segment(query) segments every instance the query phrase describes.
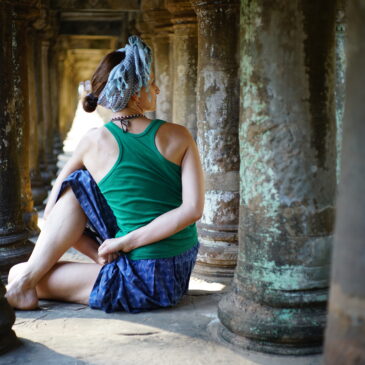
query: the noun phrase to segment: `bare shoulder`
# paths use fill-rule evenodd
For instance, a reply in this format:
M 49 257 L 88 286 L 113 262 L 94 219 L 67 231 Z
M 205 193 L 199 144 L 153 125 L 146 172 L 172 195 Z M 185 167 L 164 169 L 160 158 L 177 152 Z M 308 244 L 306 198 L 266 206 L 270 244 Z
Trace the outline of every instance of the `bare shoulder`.
M 103 126 L 96 128 L 92 128 L 85 133 L 84 138 L 92 142 L 100 138 L 104 138 L 111 134 L 106 130 L 108 129 Z
M 163 136 L 169 139 L 170 142 L 175 142 L 184 144 L 184 143 L 188 145 L 189 144 L 193 141 L 194 141 L 192 136 L 189 130 L 185 126 L 168 122 L 165 122 L 160 128 Z
M 90 146 L 96 146 L 100 144 L 107 143 L 111 143 L 109 142 L 113 140 L 113 138 L 110 132 L 103 126 L 102 126 L 98 128 L 93 128 L 87 131 L 83 137 L 81 141 L 84 141 L 84 143 Z
M 190 146 L 195 143 L 193 138 L 189 130 L 184 126 L 177 124 L 166 122 L 161 125 L 156 136 L 156 145 L 161 154 L 166 158 L 171 161 L 179 165 L 181 165 L 183 157 Z

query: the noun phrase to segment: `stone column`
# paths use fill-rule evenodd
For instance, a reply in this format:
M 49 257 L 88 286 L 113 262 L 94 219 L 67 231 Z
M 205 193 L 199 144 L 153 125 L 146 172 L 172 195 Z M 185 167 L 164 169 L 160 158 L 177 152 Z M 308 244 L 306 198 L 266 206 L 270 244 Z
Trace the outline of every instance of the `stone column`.
M 170 122 L 174 122 L 172 118 L 173 84 L 173 80 L 171 72 L 170 43 L 170 35 L 172 31 L 171 17 L 169 12 L 164 7 L 162 0 L 151 2 L 146 2 L 142 6 L 142 10 L 144 10 L 143 17 L 146 22 L 153 24 L 154 35 L 153 38 L 153 46 L 156 78 L 156 82 L 160 90 L 160 93 L 157 98 L 156 118 L 158 118 Z
M 218 316 L 221 322 L 219 333 L 223 339 L 244 348 L 273 353 L 297 355 L 320 352 L 326 316 L 326 306 L 334 214 L 334 202 L 336 187 L 336 140 L 334 90 L 335 32 L 335 3 L 330 0 L 320 2 L 249 0 L 241 0 L 240 56 L 241 110 L 239 134 L 240 140 L 240 209 L 239 256 L 232 289 L 219 303 Z
M 58 111 L 59 126 L 61 138 L 61 141 L 65 139 L 68 131 L 66 127 L 66 118 L 65 99 L 66 87 L 67 83 L 66 74 L 66 66 L 65 66 L 67 55 L 67 46 L 68 46 L 67 42 L 66 37 L 61 37 L 59 41 L 60 42 L 59 47 L 60 47 L 58 55 L 58 71 L 60 82 L 60 89 L 58 95 L 58 102 L 59 106 Z
M 172 15 L 173 31 L 173 67 L 173 122 L 186 126 L 195 138 L 197 134 L 196 109 L 196 94 L 197 72 L 198 43 L 197 40 L 197 19 L 190 2 L 185 0 L 169 0 L 165 2 L 167 8 Z
M 28 121 L 27 110 L 27 86 L 26 40 L 25 35 L 26 26 L 24 16 L 26 16 L 29 10 L 26 3 L 1 4 L 1 23 L 0 41 L 2 48 L 0 55 L 0 79 L 2 83 L 0 90 L 0 213 L 0 276 L 5 279 L 11 266 L 19 262 L 27 260 L 34 246 L 27 241 L 28 233 L 22 217 L 22 183 L 25 146 L 25 128 Z
M 41 133 L 41 116 L 39 112 L 37 97 L 38 98 L 37 90 L 39 87 L 36 66 L 35 68 L 35 63 L 38 56 L 37 47 L 37 32 L 32 28 L 28 30 L 28 41 L 27 54 L 28 74 L 29 96 L 29 116 L 30 130 L 29 147 L 30 151 L 29 156 L 29 163 L 32 194 L 35 207 L 40 210 L 43 208 L 43 202 L 47 196 L 48 191 L 42 179 L 39 165 L 40 161 L 39 160 L 39 133 Z
M 4 103 L 12 101 L 13 90 L 5 89 L 5 87 L 12 88 L 12 84 L 9 73 L 11 65 L 11 57 L 12 53 L 11 46 L 12 33 L 11 14 L 9 6 L 0 0 L 0 42 L 2 46 L 2 51 L 0 54 L 0 76 L 3 83 L 0 89 L 0 97 L 3 102 L 0 105 L 0 207 L 0 267 L 7 258 L 7 245 L 17 244 L 21 246 L 25 241 L 15 242 L 12 239 L 16 230 L 12 229 L 13 225 L 14 210 L 11 209 L 11 202 L 9 198 L 5 200 L 5 204 L 1 203 L 7 194 L 12 193 L 11 187 L 2 186 L 4 182 L 9 182 L 7 175 L 11 169 L 10 162 L 16 160 L 15 155 L 14 146 L 11 146 L 8 139 L 3 140 L 3 137 L 8 136 L 10 132 L 10 116 L 5 115 L 8 110 L 10 105 Z M 0 277 L 0 354 L 4 353 L 14 347 L 18 342 L 15 334 L 11 328 L 15 321 L 15 317 L 14 312 L 4 297 L 5 289 Z M 19 191 L 16 191 L 18 195 L 18 208 L 20 208 L 20 196 Z M 19 215 L 16 219 L 20 226 L 22 221 Z M 5 277 L 6 271 L 2 270 L 1 274 Z M 19 227 L 24 233 L 25 229 Z M 18 187 L 21 185 L 18 181 Z M 18 172 L 18 180 L 20 177 Z
M 25 61 L 22 65 L 24 68 L 24 74 L 23 83 L 27 82 L 27 85 L 25 85 L 24 96 L 26 98 L 23 117 L 25 121 L 24 120 L 21 137 L 23 137 L 22 150 L 19 155 L 21 170 L 21 179 L 22 183 L 21 190 L 21 197 L 23 216 L 26 227 L 32 237 L 38 235 L 40 231 L 38 225 L 38 213 L 34 207 L 33 192 L 31 188 L 30 165 L 30 154 L 36 153 L 38 152 L 37 145 L 33 146 L 33 136 L 35 132 L 34 128 L 36 121 L 34 118 L 35 109 L 34 88 L 34 67 L 32 67 L 33 58 L 30 57 L 33 51 L 31 42 L 32 40 L 31 27 L 26 28 L 24 21 L 23 25 L 19 25 L 21 32 L 20 37 L 26 42 L 26 46 L 23 50 L 22 55 L 18 54 L 17 57 L 24 57 Z M 32 132 L 32 141 L 30 138 Z M 36 152 L 35 153 L 34 147 L 36 148 Z
M 52 38 L 50 40 L 51 43 L 49 55 L 49 73 L 50 81 L 49 79 L 50 99 L 51 117 L 53 129 L 53 155 L 57 165 L 58 155 L 63 152 L 63 144 L 60 133 L 60 125 L 58 116 L 59 114 L 59 105 L 58 101 L 59 97 L 59 91 L 60 79 L 58 71 L 58 65 L 59 53 L 61 50 L 62 45 L 58 38 L 59 30 L 59 23 L 57 19 L 57 15 L 55 11 L 51 9 L 50 14 L 50 23 L 51 31 L 50 33 Z
M 14 347 L 19 344 L 18 340 L 14 331 L 11 329 L 15 321 L 15 315 L 13 310 L 8 303 L 4 296 L 6 291 L 4 285 L 0 279 L 0 355 L 10 350 Z M 0 12 L 2 12 L 2 6 L 0 2 Z
M 138 14 L 138 15 L 136 23 L 136 27 L 142 40 L 150 47 L 152 51 L 153 59 L 152 67 L 155 74 L 157 77 L 155 66 L 156 63 L 155 58 L 155 51 L 153 47 L 153 38 L 154 34 L 153 32 L 153 28 L 151 24 L 144 21 L 143 16 L 143 12 L 142 12 Z M 152 119 L 156 119 L 156 111 L 152 112 L 149 112 L 145 113 L 148 118 Z M 160 103 L 159 96 L 157 98 L 157 105 Z
M 325 365 L 355 365 L 365 364 L 365 287 L 364 283 L 365 271 L 364 259 L 365 249 L 365 184 L 365 166 L 364 162 L 365 150 L 365 112 L 364 97 L 365 71 L 364 67 L 365 49 L 365 3 L 361 0 L 350 0 L 348 4 L 347 41 L 346 49 L 347 61 L 346 84 L 346 104 L 344 118 L 343 151 L 343 157 L 341 165 L 341 178 L 337 203 L 336 226 L 335 233 L 328 321 L 326 332 L 325 355 Z
M 195 273 L 215 280 L 232 277 L 237 259 L 238 246 L 239 182 L 239 154 L 238 131 L 239 109 L 238 58 L 239 3 L 235 0 L 205 1 L 197 0 L 192 3 L 198 19 L 198 45 L 199 53 L 197 70 L 198 74 L 197 85 L 197 143 L 200 153 L 205 174 L 206 196 L 204 213 L 198 225 L 200 246 Z
M 63 103 L 63 112 L 65 116 L 65 131 L 66 133 L 71 129 L 77 106 L 78 100 L 78 96 L 77 92 L 78 86 L 78 78 L 76 65 L 77 63 L 77 57 L 75 57 L 73 50 L 68 50 L 66 59 L 64 64 L 65 70 L 64 76 Z
M 43 139 L 45 156 L 43 169 L 47 169 L 47 172 L 51 172 L 53 178 L 57 172 L 57 158 L 54 154 L 53 150 L 54 134 L 54 128 L 52 114 L 52 104 L 50 80 L 49 75 L 50 77 L 50 43 L 51 37 L 47 34 L 50 30 L 45 29 L 45 37 L 41 41 L 41 63 L 42 85 L 42 103 L 44 123 L 44 134 Z
M 60 134 L 60 127 L 58 115 L 59 115 L 59 106 L 58 102 L 59 98 L 59 90 L 60 80 L 58 72 L 58 55 L 59 49 L 57 45 L 51 48 L 50 68 L 49 72 L 51 79 L 50 85 L 51 95 L 51 115 L 53 127 L 53 153 L 56 159 L 63 150 L 63 143 Z
M 343 115 L 344 111 L 345 93 L 345 72 L 346 68 L 345 45 L 345 31 L 346 27 L 345 6 L 346 0 L 337 0 L 336 19 L 336 86 L 335 90 L 336 108 L 336 120 L 337 134 L 336 138 L 337 150 L 337 160 L 336 171 L 337 179 L 339 182 L 340 171 L 341 155 L 342 133 Z
M 47 164 L 45 146 L 46 127 L 45 125 L 43 105 L 43 92 L 42 83 L 43 85 L 42 76 L 42 59 L 41 55 L 42 51 L 42 30 L 38 30 L 37 35 L 35 49 L 36 54 L 35 61 L 36 98 L 38 117 L 38 153 L 39 169 L 41 180 L 37 181 L 32 179 L 32 183 L 35 183 L 46 190 L 48 195 L 48 189 L 50 188 L 51 182 L 53 178 L 53 173 L 47 169 Z M 42 202 L 39 208 L 44 207 Z M 37 175 L 36 179 L 39 177 Z
M 153 28 L 149 22 L 144 21 L 143 16 L 143 12 L 142 12 L 138 14 L 135 25 L 139 33 L 139 35 L 143 40 L 152 50 L 154 55 L 155 53 L 153 49 L 153 38 L 154 34 L 153 32 Z

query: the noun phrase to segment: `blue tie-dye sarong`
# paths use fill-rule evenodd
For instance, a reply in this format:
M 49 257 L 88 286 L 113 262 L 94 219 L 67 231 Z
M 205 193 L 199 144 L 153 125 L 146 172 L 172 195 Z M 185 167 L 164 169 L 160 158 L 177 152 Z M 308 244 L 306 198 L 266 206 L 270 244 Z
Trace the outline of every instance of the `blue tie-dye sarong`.
M 103 266 L 95 283 L 89 298 L 89 304 L 91 308 L 104 310 L 105 312 L 124 311 L 135 313 L 147 310 L 176 305 L 187 290 L 191 273 L 196 260 L 199 244 L 198 242 L 194 247 L 179 255 L 169 258 L 133 260 L 122 254 L 116 260 Z M 57 200 L 66 188 L 70 185 L 88 219 L 85 233 L 101 243 L 106 239 L 114 237 L 118 229 L 115 218 L 104 197 L 101 193 L 96 183 L 87 170 L 77 170 L 68 176 L 63 182 Z

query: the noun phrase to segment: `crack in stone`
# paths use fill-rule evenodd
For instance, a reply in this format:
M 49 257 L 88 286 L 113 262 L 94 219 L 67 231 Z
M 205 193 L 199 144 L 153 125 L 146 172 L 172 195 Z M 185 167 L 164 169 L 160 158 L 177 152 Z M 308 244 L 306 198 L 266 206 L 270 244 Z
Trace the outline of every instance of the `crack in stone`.
M 157 331 L 153 332 L 153 331 L 149 332 L 135 333 L 132 332 L 128 333 L 119 333 L 119 335 L 126 336 L 145 336 L 157 334 L 160 332 Z

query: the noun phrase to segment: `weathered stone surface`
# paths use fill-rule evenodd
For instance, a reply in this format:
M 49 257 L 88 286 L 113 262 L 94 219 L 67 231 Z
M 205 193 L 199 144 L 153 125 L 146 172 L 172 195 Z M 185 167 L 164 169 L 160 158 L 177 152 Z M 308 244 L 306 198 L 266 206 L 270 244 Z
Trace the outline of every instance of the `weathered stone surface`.
M 121 23 L 120 18 L 119 20 L 107 21 L 94 21 L 90 20 L 81 22 L 79 21 L 65 21 L 61 22 L 60 27 L 60 34 L 69 35 L 94 35 L 99 36 L 103 35 L 108 36 L 112 35 L 116 37 L 120 35 L 121 27 Z
M 326 304 L 334 212 L 334 200 L 336 188 L 336 136 L 334 94 L 335 10 L 334 3 L 330 0 L 321 2 L 242 0 L 241 5 L 241 113 L 239 134 L 240 138 L 240 248 L 233 289 L 219 304 L 219 317 L 222 323 L 221 334 L 225 339 L 240 346 L 261 351 L 286 354 L 302 354 L 321 351 L 321 345 L 326 316 Z
M 343 158 L 341 166 L 341 178 L 337 203 L 336 226 L 334 244 L 328 325 L 326 330 L 325 365 L 345 365 L 365 364 L 365 287 L 364 283 L 365 269 L 364 261 L 365 249 L 365 197 L 365 166 L 364 162 L 365 150 L 365 113 L 364 96 L 365 72 L 364 68 L 365 48 L 365 3 L 360 0 L 349 1 L 348 8 L 347 64 L 346 81 L 346 102 L 344 118 L 343 151 Z
M 38 218 L 38 214 L 34 206 L 38 205 L 33 200 L 34 194 L 38 200 L 42 198 L 38 193 L 42 192 L 39 190 L 32 190 L 31 183 L 31 178 L 30 171 L 35 171 L 38 166 L 38 159 L 37 120 L 37 115 L 35 95 L 34 60 L 34 31 L 29 25 L 24 31 L 21 37 L 26 39 L 26 46 L 25 50 L 26 56 L 26 78 L 23 82 L 23 87 L 27 88 L 25 94 L 28 101 L 24 116 L 25 120 L 22 134 L 24 139 L 23 144 L 23 150 L 20 155 L 21 161 L 21 177 L 22 185 L 21 189 L 22 207 L 25 224 L 31 236 L 39 235 L 39 229 L 37 225 Z M 43 200 L 45 197 L 46 193 L 43 189 Z M 28 85 L 24 82 L 26 81 Z
M 196 16 L 189 1 L 173 0 L 165 1 L 165 5 L 172 15 L 173 31 L 172 41 L 174 66 L 173 77 L 173 122 L 186 126 L 190 131 L 194 138 L 196 138 L 197 132 L 196 109 L 196 94 L 197 72 L 198 43 L 197 40 L 197 21 Z
M 4 296 L 6 290 L 0 278 L 0 355 L 10 350 L 19 344 L 15 332 L 11 329 L 15 321 L 15 315 L 13 310 L 8 303 Z M 0 5 L 0 12 L 1 10 L 1 3 Z
M 39 86 L 37 82 L 37 74 L 36 65 L 37 51 L 36 44 L 37 32 L 31 27 L 28 31 L 27 62 L 28 68 L 29 111 L 29 166 L 33 201 L 36 208 L 41 209 L 44 201 L 47 196 L 47 190 L 40 175 L 39 158 L 39 138 L 41 118 L 38 106 L 38 90 Z
M 138 11 L 140 5 L 138 0 L 125 0 L 121 1 L 111 0 L 58 0 L 52 0 L 52 7 L 56 9 L 67 10 L 101 10 L 134 11 Z
M 238 66 L 238 45 L 239 1 L 222 0 L 213 2 L 207 1 L 191 1 L 198 18 L 198 63 L 197 70 L 198 74 L 197 87 L 197 142 L 201 157 L 206 180 L 209 182 L 206 187 L 206 196 L 204 213 L 198 225 L 201 246 L 195 272 L 206 277 L 232 277 L 237 258 L 238 244 L 237 232 L 239 199 L 238 184 L 239 157 L 238 136 L 239 101 Z M 224 185 L 220 184 L 224 180 Z
M 26 260 L 32 249 L 32 245 L 27 242 L 28 233 L 23 220 L 22 209 L 21 183 L 24 146 L 24 130 L 28 115 L 27 114 L 27 76 L 26 53 L 23 53 L 26 48 L 24 32 L 26 25 L 23 17 L 26 13 L 27 8 L 14 8 L 9 4 L 1 4 L 1 22 L 0 42 L 2 49 L 0 56 L 0 79 L 2 83 L 0 90 L 0 210 L 0 277 L 6 278 L 9 268 L 18 262 Z
M 336 124 L 337 132 L 336 136 L 337 152 L 337 162 L 336 169 L 337 179 L 339 183 L 341 159 L 342 131 L 345 96 L 345 82 L 346 60 L 345 54 L 346 38 L 346 14 L 345 10 L 346 4 L 346 0 L 337 0 L 336 19 L 336 86 L 335 90 L 336 110 Z
M 164 6 L 164 0 L 155 0 L 151 1 L 142 1 L 141 5 L 141 9 L 143 12 L 143 19 L 153 31 L 153 35 L 151 35 L 154 60 L 154 69 L 156 76 L 156 82 L 160 90 L 160 92 L 157 98 L 156 112 L 155 114 L 157 118 L 173 123 L 173 69 L 174 65 L 173 58 L 172 36 L 173 32 L 171 20 L 171 15 Z
M 44 131 L 43 139 L 45 155 L 45 160 L 46 168 L 54 177 L 57 172 L 57 158 L 54 154 L 53 149 L 53 141 L 55 130 L 54 121 L 52 117 L 52 107 L 50 76 L 50 66 L 49 62 L 50 56 L 50 39 L 44 38 L 41 42 L 41 62 L 42 84 L 42 95 L 43 119 L 45 128 Z

